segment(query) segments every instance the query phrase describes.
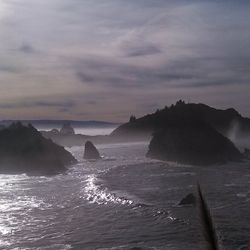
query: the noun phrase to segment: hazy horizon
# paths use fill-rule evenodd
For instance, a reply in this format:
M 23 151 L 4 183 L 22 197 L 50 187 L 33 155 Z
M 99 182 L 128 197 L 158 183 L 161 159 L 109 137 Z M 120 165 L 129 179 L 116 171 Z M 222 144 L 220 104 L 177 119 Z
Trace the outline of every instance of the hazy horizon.
M 245 0 L 234 1 L 182 0 L 178 1 L 168 0 L 107 0 L 103 1 L 93 0 L 53 0 L 16 0 L 10 1 L 0 0 L 0 31 L 1 39 L 0 50 L 1 54 L 0 67 L 0 120 L 46 119 L 77 120 L 96 120 L 116 122 L 126 122 L 132 113 L 138 117 L 182 99 L 188 102 L 201 102 L 220 109 L 233 107 L 243 115 L 250 117 L 249 102 L 250 84 L 250 51 L 248 42 L 250 38 L 250 2 Z

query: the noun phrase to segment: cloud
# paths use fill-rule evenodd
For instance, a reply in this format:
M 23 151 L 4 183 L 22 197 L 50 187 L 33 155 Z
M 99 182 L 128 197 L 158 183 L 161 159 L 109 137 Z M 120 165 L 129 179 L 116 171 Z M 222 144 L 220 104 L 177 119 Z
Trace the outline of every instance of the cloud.
M 39 107 L 58 108 L 71 108 L 75 106 L 76 105 L 74 101 L 53 101 L 35 100 L 32 101 L 23 101 L 8 103 L 1 103 L 0 106 L 1 109 L 7 109 L 26 108 Z
M 86 74 L 82 72 L 76 72 L 77 77 L 83 82 L 85 83 L 86 82 L 94 82 L 96 79 L 92 76 Z
M 4 5 L 4 14 L 1 18 L 0 27 L 1 42 L 0 47 L 0 82 L 1 116 L 5 117 L 22 113 L 27 119 L 37 115 L 54 117 L 59 114 L 62 118 L 115 120 L 128 118 L 131 112 L 137 115 L 149 112 L 155 107 L 165 106 L 181 98 L 196 101 L 203 101 L 218 107 L 235 106 L 242 112 L 250 115 L 247 105 L 250 91 L 250 52 L 249 48 L 250 32 L 249 2 L 242 0 L 236 1 L 160 0 L 118 0 L 96 1 L 67 0 L 43 1 L 23 0 L 21 5 L 18 1 L 7 1 Z
M 161 53 L 161 50 L 157 46 L 144 44 L 142 42 L 142 44 L 135 47 L 129 47 L 124 48 L 124 52 L 125 56 L 130 57 L 145 56 L 157 54 Z
M 160 65 L 153 66 L 150 68 L 140 65 L 132 66 L 107 59 L 99 58 L 101 59 L 91 60 L 87 59 L 87 61 L 81 60 L 78 65 L 76 74 L 80 81 L 85 84 L 89 84 L 92 86 L 96 86 L 108 88 L 128 88 L 151 88 L 152 86 L 161 88 L 166 87 L 174 88 L 187 87 L 193 88 L 197 87 L 201 88 L 209 86 L 230 85 L 238 86 L 240 84 L 246 85 L 249 84 L 250 77 L 245 69 L 245 61 L 235 61 L 234 58 L 213 58 L 187 57 L 179 60 L 168 62 L 164 62 Z M 85 71 L 80 73 L 81 68 Z
M 23 43 L 25 44 L 23 44 L 19 47 L 19 51 L 20 51 L 26 54 L 31 54 L 35 52 L 35 49 L 29 44 Z
M 17 73 L 18 71 L 14 66 L 6 65 L 0 65 L 0 71 L 10 73 Z
M 75 102 L 73 101 L 36 101 L 32 103 L 34 104 L 33 105 L 39 106 L 50 107 L 73 107 L 75 106 Z

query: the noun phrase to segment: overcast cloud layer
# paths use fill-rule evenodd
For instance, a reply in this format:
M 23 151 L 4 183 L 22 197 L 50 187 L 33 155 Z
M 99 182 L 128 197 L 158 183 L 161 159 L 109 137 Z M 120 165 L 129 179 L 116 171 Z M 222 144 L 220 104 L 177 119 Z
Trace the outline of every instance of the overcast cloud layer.
M 249 102 L 250 88 L 250 1 L 234 1 L 162 0 L 0 0 L 0 119 L 62 119 L 126 121 L 132 112 L 139 116 L 170 104 L 181 98 L 191 102 L 203 102 L 219 108 L 236 107 L 244 116 L 250 116 Z

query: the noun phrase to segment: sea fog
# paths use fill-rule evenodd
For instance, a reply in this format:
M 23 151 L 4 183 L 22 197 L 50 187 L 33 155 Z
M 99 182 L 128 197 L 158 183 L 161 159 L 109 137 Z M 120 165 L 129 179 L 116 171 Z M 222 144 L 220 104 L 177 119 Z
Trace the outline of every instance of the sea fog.
M 118 126 L 106 126 L 102 127 L 73 127 L 76 134 L 88 135 L 92 136 L 99 135 L 108 135 Z M 54 126 L 42 126 L 36 125 L 38 126 L 35 126 L 38 130 L 43 131 L 49 131 L 52 129 L 56 129 L 60 130 L 62 128 L 58 125 Z

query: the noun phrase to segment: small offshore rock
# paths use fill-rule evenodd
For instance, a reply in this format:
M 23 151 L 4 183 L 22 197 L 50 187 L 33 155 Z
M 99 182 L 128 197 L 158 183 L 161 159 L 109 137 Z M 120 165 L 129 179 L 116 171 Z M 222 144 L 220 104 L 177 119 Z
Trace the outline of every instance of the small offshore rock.
M 87 141 L 85 144 L 84 157 L 84 159 L 95 160 L 100 159 L 101 157 L 97 149 L 91 141 Z
M 67 123 L 63 124 L 63 125 L 60 131 L 61 136 L 62 135 L 74 135 L 75 133 L 75 132 L 73 128 L 70 124 L 71 123 Z

